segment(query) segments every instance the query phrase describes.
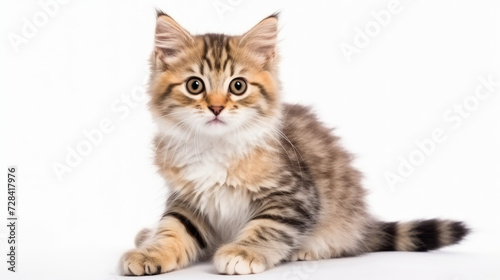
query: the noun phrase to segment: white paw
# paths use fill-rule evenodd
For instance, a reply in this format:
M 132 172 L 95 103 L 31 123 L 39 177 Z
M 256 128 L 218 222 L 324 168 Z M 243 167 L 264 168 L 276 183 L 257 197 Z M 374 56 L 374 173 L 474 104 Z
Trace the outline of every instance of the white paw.
M 311 252 L 302 250 L 300 250 L 295 252 L 290 256 L 289 260 L 292 261 L 307 261 L 316 260 L 317 258 Z
M 224 246 L 218 250 L 214 257 L 214 263 L 217 271 L 222 274 L 227 274 L 231 275 L 236 274 L 251 274 L 263 272 L 267 268 L 266 265 L 265 258 L 261 255 L 248 248 L 242 248 L 237 245 L 230 244 Z
M 134 249 L 124 254 L 121 260 L 121 275 L 133 275 L 137 276 L 144 275 L 151 275 L 163 273 L 176 269 L 178 266 L 175 256 L 170 254 L 158 251 L 154 249 Z

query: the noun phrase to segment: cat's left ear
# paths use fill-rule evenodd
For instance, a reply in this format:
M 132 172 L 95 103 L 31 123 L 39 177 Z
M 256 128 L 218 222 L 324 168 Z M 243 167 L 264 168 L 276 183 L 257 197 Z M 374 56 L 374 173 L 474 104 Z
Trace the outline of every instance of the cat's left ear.
M 275 57 L 276 55 L 276 47 L 278 31 L 278 14 L 273 14 L 260 22 L 250 30 L 243 35 L 240 40 L 240 45 L 246 48 L 256 55 L 261 61 L 264 68 L 268 67 Z
M 155 53 L 157 58 L 167 65 L 174 61 L 178 58 L 180 52 L 187 47 L 194 45 L 194 40 L 191 34 L 183 28 L 172 18 L 166 14 L 160 11 L 157 11 L 157 18 L 155 34 Z

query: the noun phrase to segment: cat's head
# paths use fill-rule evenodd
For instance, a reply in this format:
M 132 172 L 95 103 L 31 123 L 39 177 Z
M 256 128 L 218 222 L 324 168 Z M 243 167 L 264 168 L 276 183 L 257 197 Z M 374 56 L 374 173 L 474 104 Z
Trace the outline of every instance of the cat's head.
M 180 132 L 194 132 L 209 136 L 223 136 L 245 130 L 268 127 L 279 118 L 280 110 L 279 92 L 280 88 L 277 71 L 278 57 L 276 48 L 277 32 L 277 14 L 267 17 L 241 36 L 230 36 L 218 34 L 192 35 L 166 14 L 158 12 L 155 35 L 155 47 L 151 58 L 152 70 L 150 85 L 151 100 L 150 105 L 154 117 L 164 129 L 176 129 Z

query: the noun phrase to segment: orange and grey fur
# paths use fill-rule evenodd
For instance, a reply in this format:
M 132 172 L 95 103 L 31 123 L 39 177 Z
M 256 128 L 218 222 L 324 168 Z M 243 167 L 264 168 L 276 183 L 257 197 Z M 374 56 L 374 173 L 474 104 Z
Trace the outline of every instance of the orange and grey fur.
M 267 17 L 242 36 L 230 36 L 218 34 L 192 35 L 165 13 L 158 11 L 154 49 L 151 59 L 150 108 L 159 128 L 155 140 L 155 163 L 170 189 L 165 212 L 155 229 L 141 231 L 136 238 L 136 248 L 124 254 L 119 264 L 123 275 L 146 275 L 163 273 L 185 267 L 199 260 L 211 259 L 220 274 L 246 274 L 262 272 L 284 261 L 309 260 L 354 256 L 369 252 L 384 251 L 427 251 L 458 243 L 470 231 L 462 222 L 436 219 L 407 222 L 382 222 L 371 216 L 365 203 L 365 191 L 361 185 L 361 174 L 351 166 L 352 156 L 339 145 L 339 140 L 306 106 L 282 104 L 278 75 L 277 30 L 277 14 Z

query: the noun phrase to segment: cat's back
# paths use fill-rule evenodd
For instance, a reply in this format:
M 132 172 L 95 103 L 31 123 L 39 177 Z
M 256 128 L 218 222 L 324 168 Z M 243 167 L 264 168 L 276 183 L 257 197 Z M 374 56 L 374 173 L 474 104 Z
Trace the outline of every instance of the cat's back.
M 329 181 L 336 180 L 340 177 L 347 179 L 356 185 L 361 178 L 361 174 L 353 168 L 350 163 L 354 157 L 340 145 L 340 139 L 333 134 L 333 129 L 328 127 L 319 120 L 310 107 L 294 104 L 283 104 L 283 126 L 282 128 L 283 134 L 288 138 L 283 141 L 289 142 L 294 146 L 300 157 L 304 162 L 316 180 L 326 179 Z
M 324 160 L 328 160 L 330 154 L 338 148 L 338 140 L 340 139 L 333 134 L 333 129 L 329 128 L 318 120 L 311 107 L 295 104 L 283 104 L 283 125 L 282 129 L 284 134 L 293 145 L 302 153 L 302 158 L 307 161 L 314 161 L 322 159 Z
M 319 145 L 336 142 L 339 139 L 332 134 L 332 129 L 327 127 L 321 122 L 318 119 L 310 107 L 297 104 L 288 104 L 284 103 L 282 108 L 283 112 L 283 132 L 288 136 L 300 142 L 307 142 L 319 144 Z

